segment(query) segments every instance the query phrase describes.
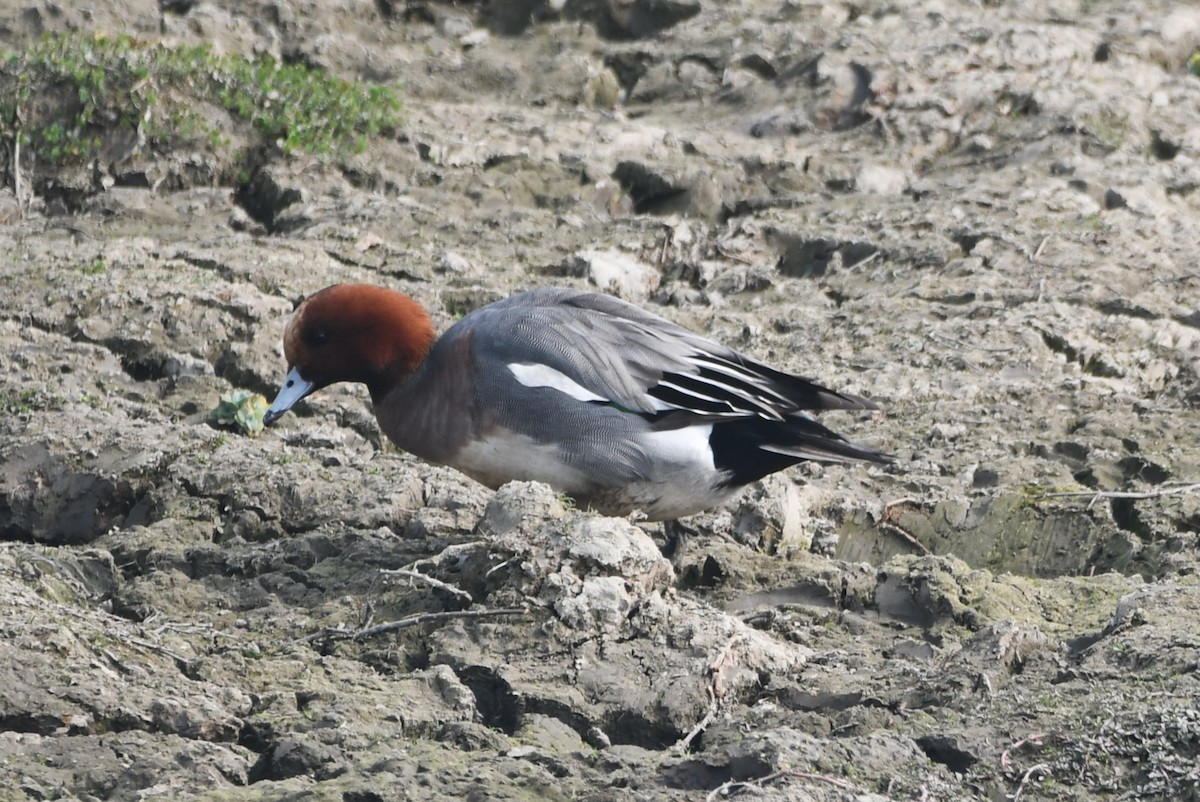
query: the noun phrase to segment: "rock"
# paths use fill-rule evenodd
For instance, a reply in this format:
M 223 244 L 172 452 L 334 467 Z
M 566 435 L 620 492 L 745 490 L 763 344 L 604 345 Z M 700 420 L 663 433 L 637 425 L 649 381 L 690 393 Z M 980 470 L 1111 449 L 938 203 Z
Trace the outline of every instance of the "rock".
M 250 772 L 250 782 L 286 780 L 295 777 L 307 777 L 319 780 L 332 778 L 345 771 L 344 767 L 339 766 L 339 755 L 336 749 L 308 738 L 288 738 L 275 743 Z
M 581 102 L 588 106 L 599 109 L 614 109 L 623 101 L 624 92 L 616 75 L 612 70 L 606 67 L 596 69 L 588 78 L 581 94 Z
M 980 760 L 981 756 L 963 743 L 961 736 L 954 734 L 932 734 L 922 736 L 916 739 L 916 743 L 934 762 L 943 764 L 956 773 L 965 773 Z
M 505 36 L 516 36 L 527 30 L 530 26 L 555 17 L 563 10 L 564 0 L 500 0 L 500 2 L 490 2 L 481 12 L 485 23 L 492 32 Z
M 196 124 L 226 139 L 162 137 L 154 111 L 136 125 L 103 117 L 68 140 L 100 137 L 99 160 L 34 159 L 40 106 L 25 102 L 9 124 L 0 212 L 0 536 L 0 787 L 27 798 L 111 799 L 303 795 L 344 800 L 508 798 L 1000 799 L 1068 789 L 1078 797 L 1194 797 L 1200 495 L 1187 489 L 1200 473 L 1193 414 L 1200 405 L 1200 318 L 1195 304 L 1200 134 L 1195 118 L 1196 9 L 1170 2 L 751 4 L 522 0 L 453 4 L 360 0 L 326 4 L 118 0 L 110 4 L 0 3 L 0 37 L 10 51 L 63 30 L 193 45 L 403 88 L 403 125 L 366 138 L 363 153 L 278 156 L 219 104 L 195 106 Z M 660 524 L 582 514 L 547 487 L 515 484 L 496 491 L 390 448 L 361 390 L 328 387 L 255 439 L 211 428 L 204 417 L 224 393 L 274 393 L 283 375 L 282 330 L 300 298 L 341 280 L 386 284 L 414 295 L 442 328 L 482 304 L 546 283 L 617 292 L 770 365 L 878 402 L 880 411 L 819 413 L 820 424 L 896 455 L 893 466 L 798 465 L 701 514 Z M 135 92 L 170 93 L 182 81 L 151 76 Z M 334 92 L 324 118 L 354 119 Z
M 897 168 L 881 165 L 864 165 L 855 176 L 855 185 L 858 190 L 869 194 L 888 195 L 900 195 L 908 188 L 909 180 L 905 172 Z
M 724 207 L 725 190 L 720 176 L 709 174 L 687 174 L 656 166 L 652 167 L 643 162 L 626 160 L 619 163 L 612 175 L 633 201 L 634 209 L 638 213 L 659 215 L 682 214 L 703 219 L 714 219 Z
M 566 270 L 571 273 L 582 273 L 598 289 L 628 300 L 644 302 L 659 283 L 659 272 L 652 267 L 619 252 L 613 251 L 580 251 L 573 256 L 573 265 Z
M 133 506 L 137 492 L 128 482 L 121 486 L 106 475 L 74 470 L 60 457 L 50 454 L 44 443 L 35 443 L 0 456 L 0 474 L 3 478 L 0 493 L 5 505 L 0 527 L 8 536 L 50 543 L 87 543 L 101 535 L 117 521 L 123 520 Z
M 740 539 L 758 548 L 773 552 L 784 552 L 790 549 L 808 549 L 812 541 L 811 531 L 806 531 L 805 525 L 809 523 L 802 508 L 801 491 L 786 478 L 772 475 L 740 498 L 738 511 L 735 520 L 735 527 Z
M 492 605 L 510 604 L 510 598 L 535 598 L 539 609 L 552 617 L 542 625 L 543 632 L 564 644 L 562 663 L 528 658 L 509 650 L 502 664 L 495 662 L 500 641 L 508 637 L 508 626 L 447 630 L 436 635 L 436 659 L 460 666 L 459 675 L 487 673 L 504 679 L 504 696 L 521 700 L 526 709 L 571 710 L 555 714 L 589 742 L 596 727 L 610 743 L 654 744 L 679 738 L 706 706 L 704 676 L 709 675 L 724 695 L 739 696 L 761 681 L 762 672 L 786 671 L 803 661 L 802 655 L 779 647 L 732 619 L 687 603 L 669 616 L 666 599 L 674 572 L 645 533 L 624 520 L 577 513 L 539 526 L 535 518 L 525 516 L 523 527 L 490 539 L 485 552 L 469 559 L 465 571 L 474 596 Z M 651 653 L 655 671 L 647 675 L 648 687 L 632 694 L 613 683 L 613 671 L 645 671 L 635 667 Z M 575 691 L 568 694 L 548 679 L 566 670 L 575 677 Z M 661 645 L 681 638 L 690 644 L 687 657 L 662 650 Z
M 679 62 L 663 61 L 648 66 L 640 75 L 628 98 L 629 105 L 658 104 L 710 96 L 717 90 L 721 77 L 706 65 L 689 60 Z
M 475 274 L 479 272 L 478 268 L 474 265 L 465 257 L 455 252 L 447 250 L 443 252 L 437 268 L 439 272 L 461 276 Z
M 524 717 L 517 733 L 519 740 L 536 748 L 555 754 L 565 755 L 584 747 L 584 743 L 576 732 L 558 719 L 540 714 L 531 714 Z
M 750 136 L 757 138 L 767 138 L 791 136 L 803 133 L 811 128 L 812 124 L 807 112 L 802 109 L 794 108 L 775 107 L 754 119 L 748 124 L 747 131 Z
M 239 202 L 243 209 L 255 220 L 263 224 L 269 229 L 286 208 L 301 201 L 303 196 L 299 187 L 280 182 L 283 177 L 277 169 L 269 168 L 262 168 L 255 173 L 239 193 Z
M 868 242 L 846 242 L 824 237 L 810 237 L 791 231 L 775 231 L 772 238 L 779 252 L 777 268 L 782 275 L 790 277 L 815 278 L 839 267 L 850 267 L 876 254 L 878 247 Z
M 606 0 L 605 4 L 611 19 L 622 37 L 638 39 L 652 36 L 699 14 L 702 5 L 694 0 Z
M 544 483 L 510 482 L 499 488 L 488 502 L 476 528 L 479 532 L 501 537 L 515 531 L 527 530 L 547 519 L 561 518 L 566 513 L 562 500 L 557 493 Z

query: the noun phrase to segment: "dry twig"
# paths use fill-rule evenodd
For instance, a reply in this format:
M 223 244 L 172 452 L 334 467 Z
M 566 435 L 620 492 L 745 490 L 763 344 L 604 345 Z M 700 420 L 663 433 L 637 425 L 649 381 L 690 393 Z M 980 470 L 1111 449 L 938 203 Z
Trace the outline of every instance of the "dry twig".
M 926 334 L 929 339 L 942 344 L 964 349 L 972 349 L 989 353 L 1008 353 L 1016 350 L 1015 347 L 991 347 L 969 343 L 943 335 L 937 332 L 931 331 Z
M 719 709 L 719 702 L 710 686 L 707 690 L 709 698 L 709 705 L 704 716 L 701 719 L 684 737 L 675 744 L 675 749 L 684 754 L 690 747 L 691 742 L 710 725 Z
M 850 792 L 859 793 L 855 786 L 844 780 L 835 777 L 794 770 L 780 770 L 753 780 L 743 781 L 729 781 L 716 788 L 707 795 L 706 802 L 713 802 L 721 796 L 726 796 L 740 788 L 751 788 L 760 789 L 766 784 L 782 777 L 825 783 Z
M 434 587 L 448 592 L 465 599 L 469 602 L 474 601 L 468 592 L 450 584 L 415 570 L 403 568 L 397 569 L 381 569 L 380 573 L 385 576 L 404 577 L 421 581 Z
M 1000 759 L 1001 769 L 1008 770 L 1010 752 L 1019 749 L 1027 744 L 1032 744 L 1040 747 L 1042 739 L 1049 737 L 1050 733 L 1042 732 L 1038 732 L 1030 735 L 1013 743 L 1002 752 Z
M 885 503 L 883 511 L 878 525 L 881 530 L 893 533 L 917 549 L 923 554 L 928 555 L 933 552 L 913 534 L 899 525 L 898 521 L 900 513 L 899 508 L 906 505 L 918 506 L 918 502 L 914 498 L 905 497 Z
M 1106 491 L 1090 490 L 1053 492 L 1040 495 L 1044 498 L 1065 498 L 1074 497 L 1078 498 L 1091 497 L 1088 507 L 1089 510 L 1102 499 L 1119 499 L 1140 500 L 1153 499 L 1187 494 L 1200 491 L 1200 482 L 1191 484 L 1167 486 L 1149 491 Z
M 932 554 L 931 550 L 917 539 L 916 536 L 899 526 L 885 521 L 886 522 L 880 522 L 879 527 L 885 531 L 895 534 L 905 541 L 919 550 L 922 554 L 927 555 Z
M 717 242 L 715 249 L 718 255 L 729 260 L 752 266 L 757 263 L 754 260 L 734 253 L 726 249 L 723 244 Z
M 1030 257 L 1030 261 L 1036 262 L 1041 256 L 1050 238 L 1049 236 L 1044 236 Z M 1039 298 L 1042 293 L 1039 291 Z
M 709 705 L 704 717 L 674 746 L 679 752 L 686 752 L 693 740 L 709 726 L 719 710 L 719 705 L 725 694 L 725 671 L 727 667 L 734 665 L 732 657 L 733 649 L 745 639 L 745 634 L 740 632 L 730 637 L 718 655 L 709 665 L 710 681 L 707 690 L 709 698 Z
M 322 639 L 341 640 L 360 640 L 428 623 L 456 619 L 484 618 L 527 614 L 526 608 L 500 608 L 492 609 L 435 612 L 417 614 L 398 620 L 352 630 L 344 627 L 326 628 L 298 640 L 307 644 Z
M 421 565 L 425 563 L 437 564 L 443 559 L 447 557 L 456 557 L 463 553 L 481 545 L 482 541 L 475 540 L 462 543 L 456 543 L 445 546 L 441 551 L 434 555 L 426 557 L 422 557 L 408 564 L 407 568 L 415 570 Z
M 1049 772 L 1049 765 L 1045 763 L 1041 763 L 1033 765 L 1023 774 L 1016 789 L 1013 794 L 1005 796 L 1013 802 L 1017 802 L 1026 786 L 1032 777 L 1034 772 L 1045 773 Z
M 182 655 L 158 644 L 137 637 L 121 634 L 114 636 L 119 640 L 123 640 L 128 643 L 160 654 L 174 661 L 177 665 L 184 666 L 188 665 L 189 660 Z
M 19 208 L 23 209 L 22 192 L 22 181 L 20 159 L 20 142 L 22 134 L 19 125 L 13 135 L 13 159 L 14 193 Z M 18 117 L 20 112 L 18 108 Z

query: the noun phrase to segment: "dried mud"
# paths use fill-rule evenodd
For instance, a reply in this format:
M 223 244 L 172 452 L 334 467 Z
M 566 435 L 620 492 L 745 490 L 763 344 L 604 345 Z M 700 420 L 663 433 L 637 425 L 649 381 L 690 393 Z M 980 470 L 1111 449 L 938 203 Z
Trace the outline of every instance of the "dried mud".
M 1197 799 L 1200 795 L 1199 481 L 1200 300 L 1200 81 L 1184 67 L 1200 40 L 1200 12 L 1179 3 L 1081 0 L 1040 3 L 611 2 L 373 3 L 127 3 L 87 9 L 44 3 L 0 6 L 0 38 L 12 48 L 44 31 L 98 30 L 275 54 L 355 77 L 404 82 L 407 120 L 398 135 L 343 163 L 277 158 L 242 188 L 202 185 L 222 153 L 160 152 L 58 180 L 58 194 L 0 192 L 0 407 L 0 796 L 6 799 L 725 799 Z M 894 466 L 799 466 L 713 511 L 665 526 L 594 516 L 535 484 L 493 492 L 386 446 L 361 390 L 331 388 L 255 439 L 211 426 L 206 413 L 233 387 L 271 394 L 284 371 L 279 336 L 296 300 L 331 282 L 382 282 L 414 295 L 443 326 L 469 309 L 533 285 L 570 284 L 613 291 L 774 364 L 878 401 L 887 412 L 830 424 L 899 458 Z

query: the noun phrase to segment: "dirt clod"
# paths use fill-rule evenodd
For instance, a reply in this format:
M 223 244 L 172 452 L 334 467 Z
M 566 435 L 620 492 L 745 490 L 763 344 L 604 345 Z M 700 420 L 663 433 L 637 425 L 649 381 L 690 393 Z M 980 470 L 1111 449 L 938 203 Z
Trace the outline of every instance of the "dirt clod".
M 1193 74 L 1200 12 L 1169 0 L 1023 3 L 592 0 L 443 3 L 122 2 L 89 5 L 0 2 L 0 44 L 11 50 L 69 30 L 77 41 L 197 45 L 396 89 L 404 116 L 334 153 L 304 153 L 302 130 L 233 158 L 216 137 L 154 138 L 152 119 L 79 132 L 123 153 L 56 165 L 54 130 L 28 140 L 33 100 L 0 107 L 0 626 L 0 785 L 13 799 L 551 799 L 1074 800 L 1195 799 L 1200 793 L 1200 644 L 1194 632 L 1200 609 L 1200 273 L 1200 78 Z M 830 413 L 833 429 L 897 457 L 890 466 L 799 465 L 702 514 L 668 524 L 596 516 L 542 485 L 513 483 L 493 493 L 452 470 L 426 465 L 385 444 L 361 387 L 328 387 L 251 439 L 207 415 L 230 392 L 271 397 L 284 375 L 281 331 L 300 298 L 343 280 L 386 284 L 413 295 L 443 328 L 470 310 L 528 287 L 559 283 L 616 293 L 775 366 L 877 401 L 882 413 Z M 74 92 L 87 122 L 103 127 L 107 107 Z M 216 107 L 196 109 L 205 125 L 232 118 Z M 255 137 L 235 127 L 223 133 L 243 151 Z

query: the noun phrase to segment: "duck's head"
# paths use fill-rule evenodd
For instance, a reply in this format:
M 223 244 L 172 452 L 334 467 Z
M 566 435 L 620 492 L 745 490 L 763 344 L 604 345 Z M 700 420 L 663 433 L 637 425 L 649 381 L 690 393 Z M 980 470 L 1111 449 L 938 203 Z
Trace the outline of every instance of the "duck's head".
M 337 284 L 319 291 L 301 303 L 286 329 L 283 342 L 289 372 L 263 420 L 269 424 L 312 392 L 337 382 L 358 382 L 366 384 L 374 403 L 378 404 L 388 393 L 416 370 L 428 353 L 434 339 L 434 328 L 428 315 L 412 298 L 391 289 L 363 284 Z

